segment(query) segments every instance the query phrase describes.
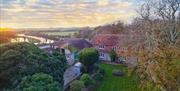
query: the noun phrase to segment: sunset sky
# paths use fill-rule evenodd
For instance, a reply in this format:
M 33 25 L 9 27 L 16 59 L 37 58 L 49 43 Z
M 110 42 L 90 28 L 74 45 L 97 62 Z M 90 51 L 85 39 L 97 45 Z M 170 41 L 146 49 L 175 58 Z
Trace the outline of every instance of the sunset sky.
M 66 27 L 75 27 L 94 26 L 101 25 L 115 21 L 120 20 L 127 23 L 131 21 L 133 17 L 134 17 L 138 14 L 136 14 L 136 10 L 139 5 L 140 1 L 138 0 L 0 0 L 0 27 L 17 28 L 35 28 Z

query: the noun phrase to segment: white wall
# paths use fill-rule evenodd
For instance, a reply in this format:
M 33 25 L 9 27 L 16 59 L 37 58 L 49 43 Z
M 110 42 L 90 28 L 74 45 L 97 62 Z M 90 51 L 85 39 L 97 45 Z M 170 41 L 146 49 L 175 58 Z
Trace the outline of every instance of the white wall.
M 107 61 L 111 61 L 110 57 L 108 53 L 102 53 L 101 51 L 99 58 L 101 59 L 99 60 Z
M 75 61 L 74 53 L 71 53 L 70 50 L 66 49 L 65 50 L 65 55 L 69 65 L 72 65 Z

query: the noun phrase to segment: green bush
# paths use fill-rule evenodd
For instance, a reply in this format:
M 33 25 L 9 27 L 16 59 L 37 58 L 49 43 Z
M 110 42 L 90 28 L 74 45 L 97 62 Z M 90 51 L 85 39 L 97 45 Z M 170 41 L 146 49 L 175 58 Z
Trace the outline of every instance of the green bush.
M 117 58 L 117 55 L 115 51 L 113 49 L 109 54 L 112 62 L 115 62 Z
M 93 79 L 98 82 L 103 80 L 103 78 L 105 74 L 105 70 L 99 65 L 97 67 L 96 73 L 93 75 Z
M 98 73 L 99 73 L 103 75 L 105 74 L 105 70 L 101 67 L 98 69 Z
M 83 49 L 80 53 L 79 59 L 80 61 L 84 66 L 86 72 L 92 72 L 93 70 L 94 64 L 99 62 L 99 55 L 98 51 L 93 48 L 87 48 Z
M 93 84 L 93 79 L 91 78 L 89 74 L 83 74 L 80 79 L 82 81 L 83 81 L 85 86 L 89 86 L 89 85 Z
M 98 82 L 102 81 L 104 77 L 103 74 L 99 73 L 96 73 L 93 77 L 94 80 Z
M 84 87 L 84 82 L 82 81 L 77 80 L 73 81 L 70 85 L 70 91 L 81 91 L 85 86 Z
M 100 65 L 97 63 L 95 64 L 94 65 L 94 70 L 97 71 L 100 69 Z
M 31 76 L 28 76 L 24 77 L 20 83 L 14 90 L 17 91 L 62 91 L 62 90 L 58 82 L 54 81 L 53 82 L 53 77 L 47 74 L 41 73 L 37 73 Z

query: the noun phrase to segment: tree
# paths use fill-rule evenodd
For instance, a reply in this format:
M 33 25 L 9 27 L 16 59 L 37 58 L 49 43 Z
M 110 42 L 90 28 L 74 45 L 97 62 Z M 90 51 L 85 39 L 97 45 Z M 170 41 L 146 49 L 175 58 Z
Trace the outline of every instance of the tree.
M 103 26 L 99 26 L 94 29 L 97 31 L 92 31 L 96 34 L 119 34 L 123 32 L 125 28 L 124 23 L 120 21 L 117 21 L 111 24 L 108 24 Z
M 9 29 L 0 28 L 0 44 L 8 42 L 10 42 L 10 39 L 15 37 L 15 33 Z
M 70 91 L 83 91 L 81 90 L 85 87 L 83 81 L 76 80 L 74 81 L 70 84 Z
M 41 73 L 37 73 L 31 76 L 26 76 L 23 78 L 22 79 L 22 80 L 14 90 L 19 91 L 62 91 L 62 90 L 58 82 L 53 80 L 53 77 L 47 74 Z
M 138 46 L 136 47 L 136 51 L 134 51 L 134 53 L 138 58 L 137 65 L 135 69 L 136 72 L 140 80 L 141 86 L 142 89 L 146 89 L 148 85 L 149 86 L 153 87 L 151 88 L 158 87 L 162 90 L 169 91 L 178 91 L 179 89 L 179 78 L 178 76 L 180 73 L 178 65 L 175 62 L 175 58 L 177 61 L 180 54 L 179 47 L 178 43 L 180 38 L 179 39 L 178 20 L 177 15 L 179 11 L 180 7 L 180 1 L 178 0 L 153 0 L 151 1 L 145 1 L 145 2 L 140 9 L 138 13 L 139 13 L 141 17 L 137 20 L 140 25 L 139 29 L 143 31 L 144 35 L 142 36 L 143 40 L 144 41 L 138 42 Z
M 17 84 L 19 84 L 22 78 L 28 75 L 33 75 L 33 74 L 42 72 L 44 73 L 52 76 L 54 80 L 55 80 L 60 84 L 58 85 L 63 85 L 63 75 L 67 65 L 66 60 L 64 56 L 58 52 L 54 52 L 51 54 L 49 54 L 41 50 L 36 46 L 34 44 L 28 43 L 10 43 L 8 44 L 7 44 L 0 46 L 0 89 L 9 88 L 13 88 L 17 86 Z
M 80 34 L 76 32 L 72 35 L 76 38 L 80 38 Z
M 116 22 L 111 25 L 112 27 L 112 32 L 113 34 L 122 33 L 120 32 L 124 31 L 124 25 L 122 21 L 117 21 L 119 22 Z
M 109 54 L 112 62 L 115 62 L 117 58 L 117 55 L 115 51 L 113 49 Z
M 84 49 L 80 52 L 79 61 L 84 65 L 86 72 L 92 72 L 93 70 L 93 68 L 94 64 L 98 62 L 99 60 L 99 55 L 98 51 L 92 48 L 86 48 Z
M 93 81 L 89 74 L 83 74 L 80 79 L 82 81 L 83 81 L 85 86 L 88 86 L 92 84 L 93 82 Z

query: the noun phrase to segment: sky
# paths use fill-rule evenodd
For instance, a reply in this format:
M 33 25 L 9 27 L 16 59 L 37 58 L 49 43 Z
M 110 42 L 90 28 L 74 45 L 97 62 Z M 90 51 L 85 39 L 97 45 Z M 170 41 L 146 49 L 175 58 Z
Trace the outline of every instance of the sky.
M 109 23 L 120 20 L 126 23 L 130 22 L 133 18 L 137 16 L 136 11 L 137 8 L 139 4 L 138 0 L 0 0 L 0 27 L 15 28 L 46 28 L 67 27 L 83 27 L 88 26 L 92 27 Z

